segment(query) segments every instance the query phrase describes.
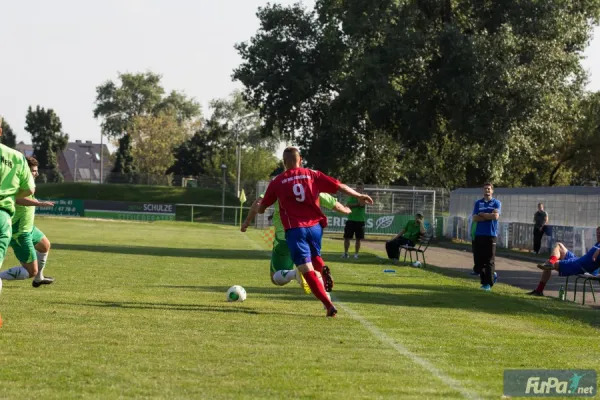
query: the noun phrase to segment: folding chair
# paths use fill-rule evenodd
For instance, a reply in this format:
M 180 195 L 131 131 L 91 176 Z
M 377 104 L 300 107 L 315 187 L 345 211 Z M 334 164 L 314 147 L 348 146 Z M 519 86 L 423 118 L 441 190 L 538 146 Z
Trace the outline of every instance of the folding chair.
M 594 275 L 587 273 L 583 274 L 578 274 L 575 279 L 574 290 L 574 296 L 573 301 L 576 302 L 577 290 L 577 286 L 579 279 L 583 279 L 583 294 L 582 305 L 586 304 L 585 303 L 586 297 L 586 283 L 589 283 L 589 287 L 593 297 L 594 302 L 596 303 L 595 295 L 592 283 L 594 281 L 599 282 L 600 286 L 600 276 Z M 567 278 L 566 285 L 568 285 L 568 276 Z
M 412 247 L 406 245 L 400 247 L 400 256 L 403 249 L 405 250 L 404 262 L 406 262 L 407 255 L 410 256 L 410 263 L 413 264 L 413 259 L 412 255 L 414 251 L 416 257 L 416 261 L 419 261 L 419 252 L 422 256 L 423 260 L 423 266 L 425 267 L 427 266 L 425 257 L 425 253 L 434 235 L 430 232 L 427 232 L 423 237 L 418 243 L 418 244 Z

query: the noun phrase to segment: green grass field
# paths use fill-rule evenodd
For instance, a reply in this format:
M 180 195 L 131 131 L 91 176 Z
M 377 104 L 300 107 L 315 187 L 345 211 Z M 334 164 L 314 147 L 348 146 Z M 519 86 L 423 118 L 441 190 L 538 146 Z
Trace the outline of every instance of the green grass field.
M 528 298 L 519 290 L 499 283 L 492 293 L 483 293 L 472 279 L 444 275 L 444 271 L 435 267 L 425 270 L 400 266 L 395 275 L 383 274 L 383 267 L 373 253 L 353 261 L 339 260 L 339 242 L 324 239 L 324 255 L 336 279 L 333 297 L 340 311 L 336 319 L 326 318 L 322 305 L 293 282 L 285 287 L 275 287 L 269 280 L 268 247 L 257 230 L 244 235 L 232 227 L 171 222 L 145 223 L 39 218 L 37 224 L 54 243 L 45 274 L 57 278 L 54 285 L 33 289 L 30 281 L 4 282 L 0 305 L 4 325 L 0 331 L 0 399 L 131 398 L 280 399 L 293 398 L 330 399 L 416 398 L 501 398 L 505 368 L 600 369 L 599 311 L 552 299 Z M 225 292 L 234 283 L 245 287 L 249 296 L 245 303 L 226 303 Z M 3 269 L 16 264 L 11 250 Z

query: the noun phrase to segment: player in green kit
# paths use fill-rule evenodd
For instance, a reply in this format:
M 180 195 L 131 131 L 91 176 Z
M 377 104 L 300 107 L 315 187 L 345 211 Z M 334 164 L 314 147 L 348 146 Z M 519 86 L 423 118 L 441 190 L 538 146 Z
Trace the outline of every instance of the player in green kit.
M 33 278 L 32 286 L 37 288 L 42 285 L 53 283 L 54 279 L 50 277 L 44 277 L 43 272 L 46 262 L 50 246 L 50 242 L 46 237 L 38 228 L 34 226 L 35 206 L 53 206 L 54 202 L 42 202 L 35 199 L 33 195 L 28 197 L 16 200 L 15 212 L 12 218 L 12 237 L 10 244 L 22 266 L 16 266 L 4 271 L 0 272 L 0 278 L 7 280 L 21 280 Z M 26 157 L 29 169 L 34 179 L 38 176 L 38 163 L 36 159 L 32 157 Z
M 4 145 L 0 144 L 0 267 L 5 257 L 12 235 L 12 230 L 11 219 L 15 212 L 15 198 L 20 198 L 32 195 L 35 191 L 35 185 L 34 180 L 26 161 L 25 156 L 21 153 Z M 0 116 L 0 125 L 3 120 Z M 0 136 L 2 135 L 2 131 L 0 127 Z
M 285 231 L 280 218 L 278 202 L 274 203 L 273 225 L 275 228 L 275 236 L 273 244 L 270 267 L 271 279 L 275 285 L 282 286 L 293 280 L 297 280 L 307 294 L 310 294 L 310 289 L 304 280 L 302 274 L 298 274 L 294 268 L 294 264 L 289 251 L 285 237 Z M 321 206 L 344 214 L 350 214 L 351 210 L 340 203 L 332 196 L 326 193 L 320 193 L 319 198 Z M 245 232 L 258 212 L 258 207 L 264 194 L 264 192 L 253 204 L 245 221 L 240 231 Z

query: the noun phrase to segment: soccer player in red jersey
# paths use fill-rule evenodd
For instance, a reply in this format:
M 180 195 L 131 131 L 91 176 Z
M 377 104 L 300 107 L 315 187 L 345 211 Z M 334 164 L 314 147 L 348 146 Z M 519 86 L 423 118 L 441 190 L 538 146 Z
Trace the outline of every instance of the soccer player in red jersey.
M 334 194 L 339 191 L 356 198 L 368 204 L 373 204 L 372 199 L 367 195 L 359 193 L 337 180 L 318 171 L 301 167 L 302 159 L 297 148 L 289 147 L 284 150 L 283 159 L 286 170 L 271 181 L 260 204 L 258 212 L 262 214 L 271 205 L 279 200 L 280 216 L 285 230 L 287 243 L 293 260 L 298 269 L 302 273 L 312 292 L 324 305 L 327 310 L 327 317 L 333 317 L 337 314 L 337 310 L 327 295 L 325 288 L 315 270 L 323 270 L 324 280 L 328 286 L 332 286 L 332 281 L 328 272 L 323 269 L 324 263 L 320 255 L 323 228 L 327 226 L 327 219 L 321 210 L 319 203 L 319 196 L 321 192 Z

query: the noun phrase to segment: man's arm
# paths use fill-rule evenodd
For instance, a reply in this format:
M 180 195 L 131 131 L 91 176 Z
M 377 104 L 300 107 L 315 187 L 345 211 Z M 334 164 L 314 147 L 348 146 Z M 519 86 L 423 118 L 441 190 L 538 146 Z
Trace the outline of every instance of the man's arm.
M 241 228 L 241 232 L 246 232 L 248 227 L 252 222 L 255 217 L 258 213 L 259 206 L 262 198 L 258 197 L 254 202 L 250 208 L 249 212 L 246 219 Z
M 20 189 L 15 195 L 15 199 L 19 199 L 33 195 L 35 192 L 35 188 L 32 188 L 28 189 Z
M 333 208 L 334 211 L 347 215 L 351 214 L 352 211 L 349 206 L 345 206 L 337 201 L 336 202 Z
M 478 215 L 481 219 L 477 220 L 479 221 L 492 220 L 498 220 L 499 218 L 499 214 L 498 210 L 495 210 L 491 213 L 481 213 Z
M 367 204 L 373 204 L 373 201 L 370 196 L 369 196 L 365 194 L 361 194 L 357 192 L 353 189 L 346 185 L 342 183 L 340 183 L 338 190 L 348 195 L 356 198 L 360 201 L 362 201 Z
M 549 220 L 548 213 L 545 213 L 545 218 L 543 226 L 547 225 Z
M 259 214 L 263 214 L 266 210 L 266 209 L 272 205 L 277 201 L 277 197 L 275 191 L 274 182 L 276 181 L 271 181 L 268 186 L 266 191 L 258 207 L 258 209 L 257 213 Z
M 50 207 L 54 206 L 55 202 L 44 201 L 40 201 L 36 199 L 32 199 L 27 197 L 23 198 L 18 198 L 16 199 L 16 203 L 23 206 L 45 207 Z

